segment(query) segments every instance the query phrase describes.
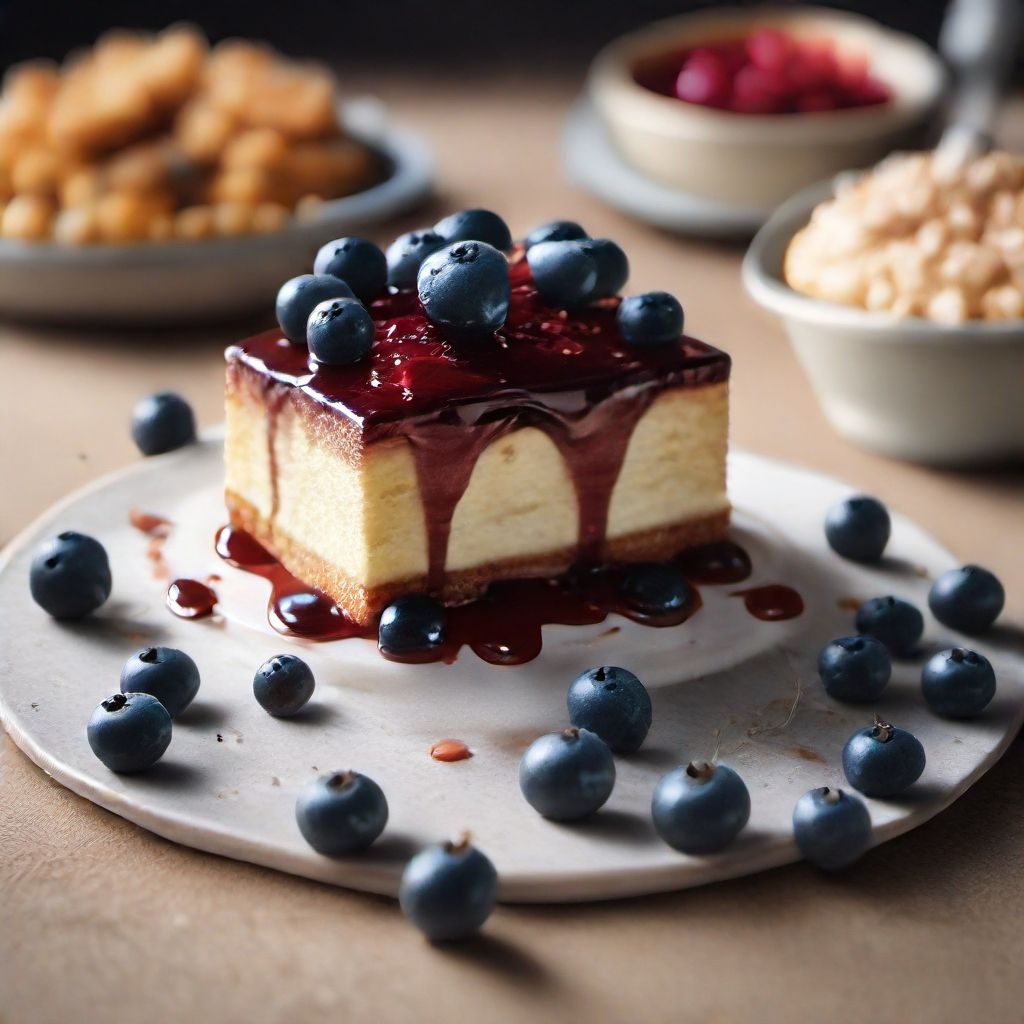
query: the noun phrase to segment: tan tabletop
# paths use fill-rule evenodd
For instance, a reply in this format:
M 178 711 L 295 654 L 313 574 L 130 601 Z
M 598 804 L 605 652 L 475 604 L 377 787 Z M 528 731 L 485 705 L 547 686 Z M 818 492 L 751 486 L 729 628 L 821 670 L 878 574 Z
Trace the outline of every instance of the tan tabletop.
M 499 908 L 479 942 L 441 951 L 426 944 L 387 900 L 350 893 L 175 846 L 91 805 L 52 782 L 0 734 L 0 1022 L 356 1021 L 518 1020 L 771 1022 L 890 1021 L 1010 1022 L 1024 1020 L 1024 742 L 1019 738 L 995 768 L 947 812 L 901 839 L 885 844 L 838 878 L 823 876 L 803 864 L 679 894 L 584 906 Z M 673 290 L 685 304 L 689 330 L 733 354 L 733 443 L 845 477 L 921 522 L 960 557 L 994 567 L 1007 585 L 1011 628 L 1024 623 L 1024 476 L 1021 472 L 945 473 L 887 461 L 846 445 L 827 427 L 775 319 L 754 307 L 738 285 L 739 246 L 681 240 L 631 222 L 563 184 L 558 157 L 559 129 L 572 90 L 558 85 L 529 86 L 518 80 L 465 86 L 391 82 L 384 92 L 398 114 L 428 135 L 437 149 L 443 206 L 491 205 L 518 231 L 562 215 L 619 241 L 631 256 L 633 287 Z M 48 504 L 75 487 L 137 458 L 125 426 L 133 400 L 150 390 L 172 386 L 192 400 L 203 425 L 220 420 L 222 348 L 242 327 L 110 336 L 2 326 L 0 330 L 0 541 L 7 541 Z M 413 222 L 378 233 L 384 241 Z

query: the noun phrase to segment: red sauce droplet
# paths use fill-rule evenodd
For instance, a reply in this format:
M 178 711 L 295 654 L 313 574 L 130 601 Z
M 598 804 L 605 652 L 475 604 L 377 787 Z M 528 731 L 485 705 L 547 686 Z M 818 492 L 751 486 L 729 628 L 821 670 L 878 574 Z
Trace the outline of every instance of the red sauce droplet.
M 432 759 L 443 762 L 454 762 L 464 760 L 473 756 L 472 752 L 466 743 L 456 739 L 443 739 L 433 744 L 430 750 L 430 755 Z
M 217 593 L 206 584 L 198 580 L 182 578 L 174 581 L 169 586 L 166 597 L 167 606 L 177 616 L 188 619 L 197 619 L 211 615 L 218 601 Z
M 764 621 L 781 621 L 798 617 L 804 610 L 805 605 L 800 594 L 792 588 L 781 584 L 770 584 L 736 592 L 731 596 L 743 596 L 746 610 L 754 617 Z
M 129 522 L 136 529 L 152 537 L 163 538 L 168 536 L 173 525 L 171 520 L 153 513 L 146 512 L 138 508 L 132 508 L 129 513 Z

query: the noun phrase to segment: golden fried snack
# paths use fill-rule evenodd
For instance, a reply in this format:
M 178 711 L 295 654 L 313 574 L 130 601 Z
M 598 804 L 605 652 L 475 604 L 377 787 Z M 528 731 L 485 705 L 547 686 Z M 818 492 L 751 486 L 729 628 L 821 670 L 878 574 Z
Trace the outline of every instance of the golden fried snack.
M 174 219 L 174 236 L 181 239 L 196 240 L 214 237 L 215 233 L 213 208 L 208 205 L 198 205 L 185 208 L 177 213 Z
M 55 213 L 55 205 L 52 200 L 46 197 L 30 194 L 17 195 L 9 201 L 0 217 L 0 237 L 24 240 L 42 240 L 50 237 Z

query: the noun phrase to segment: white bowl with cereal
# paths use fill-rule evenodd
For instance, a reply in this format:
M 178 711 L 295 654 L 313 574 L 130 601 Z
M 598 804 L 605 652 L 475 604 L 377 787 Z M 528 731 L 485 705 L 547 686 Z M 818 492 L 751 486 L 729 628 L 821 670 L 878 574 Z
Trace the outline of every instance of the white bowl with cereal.
M 937 465 L 969 465 L 1018 460 L 1024 452 L 1024 159 L 994 152 L 950 169 L 926 153 L 894 157 L 862 176 L 847 176 L 807 188 L 782 205 L 754 238 L 742 265 L 745 287 L 758 303 L 779 315 L 828 419 L 841 434 L 865 447 L 893 457 Z

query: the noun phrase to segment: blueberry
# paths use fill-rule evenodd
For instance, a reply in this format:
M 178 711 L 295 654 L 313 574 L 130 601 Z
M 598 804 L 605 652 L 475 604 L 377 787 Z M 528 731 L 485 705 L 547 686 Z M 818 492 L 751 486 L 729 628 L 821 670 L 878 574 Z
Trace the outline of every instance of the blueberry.
M 388 806 L 383 791 L 372 779 L 353 771 L 343 771 L 321 776 L 308 783 L 301 792 L 296 802 L 295 815 L 300 832 L 313 849 L 326 856 L 339 856 L 361 851 L 369 847 L 383 831 L 388 819 Z
M 476 241 L 461 241 L 439 250 L 425 259 L 419 270 L 417 284 L 419 299 L 428 318 L 435 324 L 459 335 L 478 336 L 491 334 L 504 324 L 508 313 L 511 291 L 507 260 L 503 254 L 487 243 Z
M 580 819 L 597 811 L 611 795 L 615 780 L 615 766 L 611 751 L 601 738 L 588 730 L 573 727 L 560 732 L 547 734 L 534 741 L 523 755 L 519 765 L 519 784 L 524 796 L 533 808 L 546 818 L 561 821 Z
M 472 845 L 467 835 L 458 841 L 429 847 L 421 851 L 410 860 L 403 873 L 399 893 L 400 906 L 406 917 L 432 941 L 445 941 L 467 938 L 479 930 L 493 911 L 497 899 L 498 875 L 490 859 Z
M 996 693 L 996 677 L 990 662 L 981 654 L 961 648 L 952 648 L 934 654 L 924 666 L 921 678 L 923 696 L 933 712 L 944 717 L 962 719 L 976 717 L 988 706 Z
M 880 560 L 890 537 L 891 523 L 889 514 L 885 506 L 875 498 L 865 495 L 856 495 L 840 502 L 830 508 L 825 518 L 825 533 L 828 544 L 837 553 L 847 559 L 863 563 L 874 563 Z
M 185 399 L 173 392 L 159 392 L 141 399 L 134 407 L 131 420 L 131 432 L 134 442 L 144 456 L 151 456 L 175 450 L 196 441 L 196 426 L 193 411 Z
M 381 249 L 371 241 L 360 237 L 343 237 L 327 243 L 320 248 L 314 262 L 314 275 L 330 275 L 345 281 L 359 300 L 364 303 L 369 303 L 385 292 L 387 285 L 388 270 L 386 257 Z
M 894 657 L 906 657 L 913 655 L 918 648 L 924 630 L 924 620 L 919 610 L 907 601 L 886 595 L 866 601 L 857 611 L 855 624 L 859 633 L 868 635 L 883 643 Z
M 637 563 L 626 569 L 619 586 L 621 595 L 630 608 L 647 615 L 665 615 L 682 610 L 690 600 L 691 588 L 680 572 L 672 566 L 661 563 Z
M 717 852 L 731 843 L 748 822 L 751 808 L 749 792 L 741 777 L 731 768 L 723 764 L 713 765 L 707 762 L 694 762 L 685 767 L 679 767 L 662 776 L 655 787 L 651 807 L 654 825 L 660 837 L 673 848 L 687 854 L 700 855 Z
M 583 249 L 590 254 L 597 264 L 598 275 L 596 283 L 588 298 L 592 300 L 610 297 L 618 294 L 627 281 L 629 273 L 629 263 L 624 251 L 615 243 L 607 239 L 595 239 L 582 242 Z
M 355 298 L 352 289 L 340 279 L 328 274 L 313 275 L 307 274 L 290 279 L 282 285 L 277 294 L 276 313 L 279 326 L 287 339 L 297 345 L 305 345 L 307 341 L 307 326 L 310 315 L 320 303 L 330 299 Z
M 107 554 L 102 545 L 92 537 L 72 531 L 65 531 L 40 545 L 32 561 L 30 571 L 30 588 L 33 599 L 49 614 L 56 619 L 80 619 L 99 608 L 109 597 L 112 585 L 111 571 Z
M 137 772 L 149 768 L 161 758 L 170 743 L 172 735 L 172 721 L 169 712 L 156 697 L 145 693 L 116 693 L 97 706 L 88 724 L 87 739 L 94 753 L 110 770 L 121 773 Z
M 665 292 L 650 292 L 643 294 L 624 298 L 619 307 L 617 317 L 620 330 L 624 338 L 632 344 L 641 346 L 670 344 L 679 340 L 683 330 L 684 316 L 682 307 L 675 297 Z
M 839 870 L 858 860 L 869 847 L 871 838 L 871 822 L 869 813 L 863 801 L 841 790 L 822 787 L 805 793 L 796 803 L 793 815 L 794 838 L 802 856 L 811 863 L 824 870 Z
M 1003 586 L 995 575 L 983 568 L 975 565 L 969 565 L 946 572 L 935 581 L 929 593 L 929 606 L 936 619 L 948 627 L 969 634 L 983 633 L 991 627 L 1003 609 L 1005 598 Z
M 633 753 L 642 745 L 652 723 L 652 703 L 646 688 L 634 674 L 624 669 L 611 666 L 604 666 L 588 670 L 577 677 L 569 688 L 567 700 L 570 721 L 573 726 L 594 732 L 616 753 Z
M 575 240 L 539 242 L 529 249 L 526 256 L 536 289 L 546 300 L 557 306 L 570 307 L 586 304 L 596 287 L 598 279 L 598 264 L 592 254 L 584 248 L 584 242 Z
M 557 220 L 540 225 L 533 229 L 526 237 L 524 241 L 524 247 L 527 251 L 540 242 L 552 241 L 583 240 L 588 238 L 587 234 L 578 223 L 567 220 Z
M 828 694 L 835 699 L 853 702 L 870 702 L 879 698 L 888 684 L 891 674 L 891 657 L 885 645 L 869 636 L 856 636 L 836 639 L 823 648 L 819 655 L 818 664 L 819 676 Z
M 284 654 L 270 658 L 260 666 L 253 679 L 254 696 L 261 707 L 274 717 L 289 717 L 298 713 L 309 701 L 314 691 L 315 683 L 312 671 L 304 661 L 294 655 Z
M 384 609 L 379 624 L 379 645 L 384 654 L 413 655 L 432 652 L 443 644 L 445 637 L 445 609 L 438 601 L 424 594 L 413 594 L 398 598 Z
M 850 785 L 868 797 L 877 798 L 893 797 L 906 791 L 922 774 L 926 761 L 925 751 L 919 740 L 909 732 L 886 723 L 876 716 L 875 724 L 857 731 L 849 739 L 843 749 L 842 760 L 845 775 Z
M 200 687 L 200 673 L 193 659 L 182 651 L 166 647 L 148 647 L 135 653 L 123 666 L 120 677 L 120 688 L 122 693 L 145 693 L 155 697 L 163 704 L 172 718 L 177 718 L 194 699 Z
M 470 209 L 456 212 L 444 218 L 434 226 L 434 231 L 449 243 L 464 241 L 477 241 L 485 243 L 501 251 L 508 251 L 512 246 L 512 238 L 508 226 L 500 216 L 486 209 Z
M 326 365 L 348 365 L 360 361 L 370 353 L 375 335 L 375 325 L 369 313 L 358 300 L 350 299 L 329 299 L 315 306 L 308 319 L 307 335 L 310 354 L 318 363 Z
M 418 272 L 424 259 L 447 244 L 447 240 L 432 229 L 420 229 L 399 236 L 387 249 L 386 256 L 388 271 L 388 284 L 398 289 L 413 289 L 416 285 Z

